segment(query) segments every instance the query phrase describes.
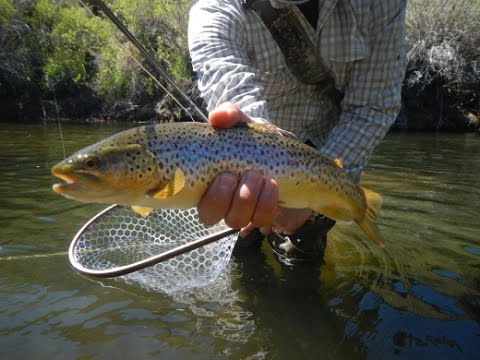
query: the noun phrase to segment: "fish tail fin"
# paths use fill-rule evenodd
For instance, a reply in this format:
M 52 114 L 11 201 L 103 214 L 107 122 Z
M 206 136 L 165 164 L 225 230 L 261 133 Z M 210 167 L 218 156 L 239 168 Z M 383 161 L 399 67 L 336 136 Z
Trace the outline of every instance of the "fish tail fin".
M 361 188 L 364 194 L 366 205 L 366 211 L 363 219 L 355 221 L 371 240 L 381 248 L 384 248 L 383 237 L 375 222 L 378 215 L 383 204 L 383 200 L 381 196 L 377 193 L 366 188 L 362 187 Z

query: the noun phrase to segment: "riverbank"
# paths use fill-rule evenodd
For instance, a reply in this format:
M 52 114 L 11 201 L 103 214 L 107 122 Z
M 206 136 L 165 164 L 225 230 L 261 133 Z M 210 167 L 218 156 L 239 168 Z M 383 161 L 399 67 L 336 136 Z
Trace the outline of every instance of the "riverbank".
M 35 90 L 29 89 L 13 92 L 16 96 L 0 93 L 0 105 L 3 114 L 0 118 L 0 122 L 36 122 L 55 121 L 59 118 L 67 121 L 86 122 L 154 122 L 188 120 L 189 116 L 172 100 L 164 97 L 160 99 L 141 99 L 135 102 L 131 101 L 120 101 L 115 104 L 103 103 L 101 98 L 88 88 L 78 88 L 65 91 L 60 91 L 45 98 L 41 98 Z M 456 132 L 471 132 L 480 130 L 480 114 L 470 107 L 462 107 L 458 105 L 459 99 L 446 89 L 439 86 L 429 86 L 422 89 L 405 87 L 402 92 L 402 107 L 399 115 L 391 130 L 396 131 L 433 131 Z M 197 105 L 201 106 L 201 100 L 197 95 L 196 100 Z
M 76 3 L 53 0 L 35 0 L 24 2 L 0 1 L 0 107 L 2 111 L 0 122 L 39 122 L 60 118 L 82 121 L 112 121 L 139 122 L 189 119 L 188 115 L 159 88 L 138 64 L 143 59 L 138 52 L 95 7 L 83 7 Z M 453 2 L 441 2 L 430 0 L 409 0 L 407 12 L 408 65 L 402 93 L 402 110 L 392 130 L 465 132 L 478 130 L 480 126 L 480 14 L 480 1 L 460 0 Z M 110 5 L 140 41 L 161 63 L 182 89 L 195 88 L 187 50 L 186 31 L 190 1 L 164 2 L 117 0 Z M 200 107 L 202 102 L 191 89 L 189 94 Z

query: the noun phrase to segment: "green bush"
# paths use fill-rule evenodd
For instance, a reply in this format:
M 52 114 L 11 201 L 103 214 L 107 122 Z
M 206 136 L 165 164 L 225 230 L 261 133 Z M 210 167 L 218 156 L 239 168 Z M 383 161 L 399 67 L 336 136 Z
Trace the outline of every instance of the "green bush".
M 4 27 L 8 26 L 10 23 L 15 13 L 15 9 L 13 5 L 11 0 L 0 0 L 0 29 L 4 29 Z
M 163 91 L 157 89 L 154 83 L 136 62 L 138 61 L 148 67 L 139 51 L 118 31 L 108 18 L 94 15 L 90 8 L 85 8 L 81 2 L 56 0 L 36 0 L 17 2 L 10 0 L 0 0 L 0 55 L 7 53 L 7 57 L 15 63 L 21 54 L 25 60 L 24 67 L 38 72 L 39 87 L 47 91 L 54 89 L 60 84 L 72 82 L 78 86 L 86 86 L 92 89 L 107 102 L 129 101 L 147 97 L 160 97 Z M 186 33 L 189 1 L 139 0 L 116 0 L 109 4 L 130 30 L 149 51 L 154 54 L 178 83 L 187 83 L 190 77 Z
M 44 68 L 44 72 L 46 76 L 55 80 L 60 80 L 64 77 L 72 78 L 75 83 L 88 82 L 95 74 L 91 72 L 87 71 L 87 55 L 94 57 L 106 46 L 108 33 L 106 27 L 96 18 L 87 16 L 85 9 L 79 8 L 63 8 L 58 11 L 58 20 L 53 27 L 50 40 L 52 51 L 46 54 L 47 60 Z
M 168 70 L 173 79 L 180 83 L 188 81 L 190 77 L 190 62 L 188 54 L 187 41 L 188 11 L 191 1 L 189 0 L 140 0 L 136 1 L 124 0 L 118 0 L 111 4 L 118 16 L 122 18 L 143 46 L 153 54 Z

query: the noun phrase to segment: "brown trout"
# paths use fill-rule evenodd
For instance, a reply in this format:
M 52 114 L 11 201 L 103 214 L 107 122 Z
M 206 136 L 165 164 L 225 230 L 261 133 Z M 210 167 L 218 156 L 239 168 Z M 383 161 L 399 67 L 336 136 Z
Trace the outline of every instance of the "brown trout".
M 83 202 L 127 205 L 146 217 L 153 208 L 190 208 L 196 206 L 211 182 L 219 173 L 227 171 L 239 177 L 248 169 L 257 170 L 265 176 L 276 180 L 279 186 L 279 206 L 291 208 L 310 208 L 314 211 L 340 221 L 354 220 L 373 242 L 383 247 L 381 234 L 374 222 L 383 202 L 380 195 L 356 184 L 350 176 L 344 172 L 339 161 L 332 161 L 313 148 L 289 136 L 282 135 L 274 125 L 245 124 L 231 129 L 217 129 L 205 123 L 169 123 L 138 127 L 119 133 L 81 150 L 53 167 L 52 174 L 67 182 L 53 185 L 53 191 L 69 198 Z

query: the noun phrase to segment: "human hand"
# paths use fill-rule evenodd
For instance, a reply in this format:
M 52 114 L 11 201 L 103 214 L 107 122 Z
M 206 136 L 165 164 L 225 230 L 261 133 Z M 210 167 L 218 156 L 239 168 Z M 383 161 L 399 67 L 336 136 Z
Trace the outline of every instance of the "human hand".
M 198 204 L 198 212 L 200 221 L 208 225 L 212 225 L 224 219 L 225 223 L 232 228 L 241 229 L 240 236 L 246 236 L 253 228 L 258 227 L 266 234 L 272 230 L 288 234 L 293 232 L 307 220 L 311 213 L 311 209 L 287 209 L 278 207 L 278 185 L 275 180 L 263 177 L 257 170 L 247 170 L 239 180 L 233 174 L 226 172 L 217 176 Z M 210 113 L 209 118 L 210 125 L 220 128 L 230 128 L 241 122 L 251 122 L 250 118 L 235 105 L 231 103 L 226 103 Z

